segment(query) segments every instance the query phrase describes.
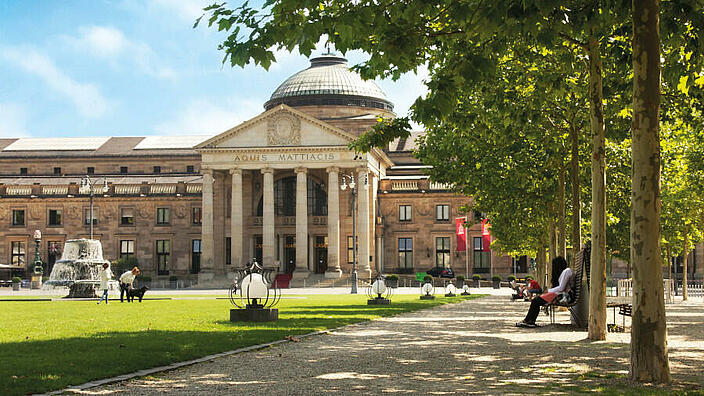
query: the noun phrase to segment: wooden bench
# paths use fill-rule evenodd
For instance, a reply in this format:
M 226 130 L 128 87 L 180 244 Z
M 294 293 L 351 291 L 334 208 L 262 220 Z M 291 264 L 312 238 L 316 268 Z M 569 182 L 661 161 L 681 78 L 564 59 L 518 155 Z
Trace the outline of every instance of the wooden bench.
M 552 303 L 548 303 L 545 307 L 551 320 L 551 324 L 555 324 L 555 307 L 565 307 L 569 309 L 572 315 L 576 315 L 574 307 L 578 304 L 583 297 L 585 293 L 582 292 L 582 282 L 584 273 L 586 272 L 588 277 L 589 272 L 590 248 L 587 246 L 576 254 L 574 262 L 575 262 L 574 269 L 575 273 L 574 278 L 574 300 L 563 303 L 559 303 L 556 301 Z

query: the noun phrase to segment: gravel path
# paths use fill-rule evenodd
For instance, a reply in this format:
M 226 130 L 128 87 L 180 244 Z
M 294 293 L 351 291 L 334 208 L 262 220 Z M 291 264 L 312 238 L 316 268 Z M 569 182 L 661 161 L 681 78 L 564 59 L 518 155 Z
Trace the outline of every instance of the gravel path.
M 447 305 L 347 327 L 335 332 L 256 351 L 231 356 L 160 374 L 81 392 L 85 394 L 246 394 L 286 395 L 405 394 L 507 394 L 580 392 L 598 384 L 620 381 L 628 374 L 629 333 L 609 333 L 607 341 L 591 343 L 584 341 L 587 332 L 571 330 L 568 312 L 558 312 L 556 325 L 548 325 L 549 321 L 542 313 L 539 322 L 546 325 L 537 329 L 519 329 L 513 325 L 525 315 L 529 304 L 521 302 L 511 303 L 506 296 L 489 296 L 482 299 Z M 704 379 L 700 370 L 704 355 L 704 304 L 697 302 L 668 305 L 670 359 L 673 378 L 677 383 L 688 383 L 687 387 L 704 388 Z

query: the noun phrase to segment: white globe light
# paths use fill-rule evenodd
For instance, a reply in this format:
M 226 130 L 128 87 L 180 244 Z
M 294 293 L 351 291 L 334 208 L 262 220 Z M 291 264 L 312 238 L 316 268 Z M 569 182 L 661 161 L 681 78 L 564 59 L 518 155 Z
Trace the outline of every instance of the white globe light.
M 457 290 L 454 284 L 450 283 L 449 283 L 446 288 L 447 294 L 455 294 Z
M 372 288 L 372 292 L 375 294 L 383 294 L 386 290 L 386 286 L 384 281 L 380 280 L 377 280 L 373 283 Z
M 425 283 L 422 287 L 422 291 L 426 294 L 430 294 L 433 290 L 433 286 L 429 283 Z
M 268 285 L 262 275 L 257 273 L 253 273 L 244 277 L 242 281 L 241 288 L 241 292 L 243 297 L 249 297 L 250 299 L 254 298 L 261 299 L 267 297 L 267 291 Z
M 469 292 L 470 290 L 469 286 L 465 284 L 463 287 L 463 291 L 465 292 Z

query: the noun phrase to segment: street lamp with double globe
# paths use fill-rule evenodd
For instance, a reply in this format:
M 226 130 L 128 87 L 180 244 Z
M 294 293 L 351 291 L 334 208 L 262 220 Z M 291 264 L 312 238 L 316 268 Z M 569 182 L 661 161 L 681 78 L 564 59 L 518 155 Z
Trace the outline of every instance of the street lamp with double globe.
M 90 200 L 89 217 L 90 235 L 90 239 L 93 240 L 93 206 L 94 188 L 96 181 L 92 180 L 87 174 L 81 181 L 80 187 L 79 191 L 83 194 L 89 194 Z M 107 180 L 103 179 L 102 193 L 105 194 L 109 191 Z
M 352 281 L 351 294 L 357 294 L 357 256 L 358 258 L 357 249 L 357 232 L 356 228 L 357 222 L 357 212 L 356 208 L 357 202 L 357 189 L 361 182 L 362 187 L 366 188 L 367 182 L 366 180 L 361 180 L 356 183 L 354 174 L 341 174 L 342 182 L 340 186 L 341 190 L 345 191 L 349 185 L 353 202 L 352 206 L 353 226 L 353 262 Z

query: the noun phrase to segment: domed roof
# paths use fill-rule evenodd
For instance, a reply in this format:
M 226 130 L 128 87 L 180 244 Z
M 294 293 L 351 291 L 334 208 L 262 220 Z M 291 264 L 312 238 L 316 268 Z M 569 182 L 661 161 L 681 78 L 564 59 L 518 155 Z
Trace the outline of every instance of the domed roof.
M 381 89 L 371 80 L 363 80 L 360 75 L 353 72 L 347 67 L 347 59 L 330 54 L 325 55 L 311 59 L 311 66 L 293 75 L 283 82 L 274 92 L 264 106 L 267 110 L 279 104 L 284 103 L 291 106 L 318 105 L 347 105 L 380 108 L 391 111 L 393 106 Z

